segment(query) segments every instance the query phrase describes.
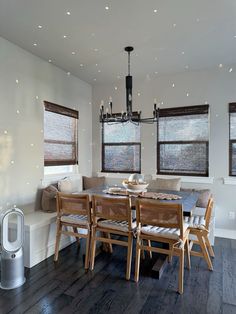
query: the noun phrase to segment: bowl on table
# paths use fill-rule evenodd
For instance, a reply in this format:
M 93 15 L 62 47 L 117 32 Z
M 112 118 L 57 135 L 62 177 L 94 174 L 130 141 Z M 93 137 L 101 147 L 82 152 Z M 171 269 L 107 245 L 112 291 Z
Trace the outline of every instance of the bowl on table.
M 145 182 L 135 181 L 124 180 L 122 183 L 125 188 L 129 191 L 134 192 L 144 192 L 148 186 L 149 184 Z

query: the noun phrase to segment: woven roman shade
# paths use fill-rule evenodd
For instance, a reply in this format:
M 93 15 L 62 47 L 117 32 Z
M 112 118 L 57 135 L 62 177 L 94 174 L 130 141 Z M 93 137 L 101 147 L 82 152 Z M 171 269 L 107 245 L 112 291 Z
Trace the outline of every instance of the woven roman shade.
M 209 134 L 208 117 L 209 105 L 201 105 L 199 106 L 195 106 L 161 109 L 157 133 L 158 133 L 157 152 L 157 173 L 162 174 L 184 175 L 199 176 L 208 176 L 208 140 Z
M 236 176 L 236 103 L 230 103 L 229 106 L 229 175 L 232 176 Z
M 79 116 L 78 111 L 45 101 L 44 104 L 45 111 L 44 112 L 44 166 L 73 165 L 78 163 L 78 148 L 77 123 Z

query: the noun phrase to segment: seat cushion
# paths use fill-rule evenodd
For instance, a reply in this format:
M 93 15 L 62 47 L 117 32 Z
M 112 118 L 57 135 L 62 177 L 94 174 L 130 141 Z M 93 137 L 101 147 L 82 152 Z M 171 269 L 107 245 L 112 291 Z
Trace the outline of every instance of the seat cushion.
M 120 231 L 127 232 L 129 231 L 128 226 L 128 222 L 126 221 L 108 220 L 101 220 L 96 224 L 100 227 L 107 228 Z M 133 221 L 131 225 L 132 230 L 136 228 L 136 221 Z
M 87 216 L 85 215 L 65 215 L 61 217 L 61 222 L 71 223 L 74 224 L 87 225 L 88 223 Z
M 150 235 L 167 238 L 179 240 L 180 234 L 180 229 L 174 228 L 167 228 L 155 226 L 148 225 L 146 226 L 141 227 L 141 233 L 145 234 Z M 189 224 L 185 223 L 183 225 L 183 232 L 184 234 L 187 229 Z
M 186 223 L 188 223 L 189 227 L 192 228 L 200 229 L 204 229 L 205 225 L 205 221 L 204 216 L 200 215 L 193 215 L 190 217 L 184 217 L 185 224 Z

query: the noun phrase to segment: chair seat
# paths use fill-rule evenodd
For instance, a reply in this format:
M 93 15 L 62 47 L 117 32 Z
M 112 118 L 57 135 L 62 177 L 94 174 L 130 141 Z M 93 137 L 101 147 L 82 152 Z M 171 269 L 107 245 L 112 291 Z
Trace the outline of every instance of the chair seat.
M 128 232 L 129 230 L 128 226 L 128 222 L 126 221 L 108 220 L 99 220 L 97 224 L 100 227 L 116 230 L 124 232 Z M 131 225 L 132 230 L 136 228 L 136 221 L 133 221 Z
M 184 217 L 184 220 L 186 224 L 187 222 L 190 228 L 201 229 L 205 229 L 205 221 L 204 216 L 200 215 L 193 215 L 190 217 Z
M 149 235 L 157 236 L 166 238 L 179 240 L 180 234 L 180 229 L 174 228 L 165 228 L 156 226 L 146 225 L 148 226 L 143 226 L 141 229 L 141 233 Z M 183 233 L 185 233 L 189 225 L 186 223 L 184 223 L 183 226 Z
M 72 215 L 65 215 L 61 217 L 61 222 L 69 223 L 73 224 L 86 225 L 88 224 L 88 220 L 86 215 L 74 215 L 70 214 Z

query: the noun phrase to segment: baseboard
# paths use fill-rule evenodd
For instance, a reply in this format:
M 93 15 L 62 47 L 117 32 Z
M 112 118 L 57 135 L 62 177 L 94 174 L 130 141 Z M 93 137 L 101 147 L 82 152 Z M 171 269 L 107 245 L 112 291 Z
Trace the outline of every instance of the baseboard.
M 36 251 L 33 251 L 31 256 L 30 257 L 30 265 L 25 265 L 25 266 L 30 268 L 34 266 L 44 260 L 53 255 L 55 251 L 55 243 L 51 243 L 46 247 L 42 249 L 35 252 Z M 75 241 L 76 240 L 71 237 L 63 237 L 65 238 L 61 238 L 60 245 L 60 250 L 66 247 Z
M 224 229 L 216 228 L 215 231 L 215 237 L 218 237 L 232 239 L 236 239 L 236 230 L 232 230 Z

